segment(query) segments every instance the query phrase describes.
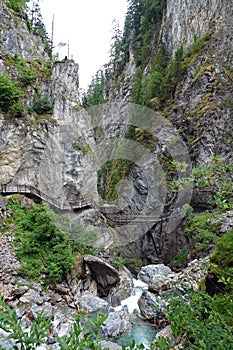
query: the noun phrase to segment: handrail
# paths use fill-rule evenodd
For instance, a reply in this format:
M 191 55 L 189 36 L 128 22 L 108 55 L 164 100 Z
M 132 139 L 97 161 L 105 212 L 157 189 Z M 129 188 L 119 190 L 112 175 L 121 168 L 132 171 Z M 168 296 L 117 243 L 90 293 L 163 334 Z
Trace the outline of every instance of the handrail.
M 175 208 L 177 209 L 172 210 L 161 217 L 149 215 L 114 215 L 108 214 L 109 219 L 120 224 L 127 224 L 146 223 L 152 223 L 156 224 L 160 222 L 166 221 L 172 218 L 179 217 L 181 216 L 180 208 Z
M 58 200 L 51 197 L 46 194 L 34 186 L 25 184 L 23 185 L 17 185 L 1 184 L 0 187 L 0 192 L 1 194 L 14 193 L 32 194 L 56 207 L 57 208 L 63 210 L 72 209 L 74 210 L 78 208 L 82 208 L 90 205 L 89 201 L 85 199 L 81 198 L 77 200 L 68 201 L 60 203 Z

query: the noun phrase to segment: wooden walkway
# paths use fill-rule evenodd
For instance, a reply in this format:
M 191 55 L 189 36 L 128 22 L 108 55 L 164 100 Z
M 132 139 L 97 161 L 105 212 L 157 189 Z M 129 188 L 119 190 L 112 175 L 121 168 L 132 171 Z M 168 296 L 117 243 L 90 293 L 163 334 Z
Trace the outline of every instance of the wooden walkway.
M 177 208 L 172 211 L 162 215 L 161 217 L 150 215 L 108 215 L 109 219 L 119 224 L 132 224 L 151 223 L 156 224 L 160 222 L 164 222 L 174 218 L 179 217 L 181 216 L 180 209 L 181 208 Z
M 90 201 L 81 198 L 77 200 L 68 200 L 64 202 L 60 202 L 57 200 L 49 196 L 35 187 L 30 185 L 14 185 L 2 184 L 0 187 L 0 194 L 5 195 L 15 194 L 20 193 L 18 194 L 32 195 L 48 203 L 52 206 L 58 209 L 63 210 L 73 210 L 73 211 L 89 207 L 98 207 L 98 205 L 95 205 Z M 159 217 L 151 215 L 129 215 L 109 213 L 106 212 L 106 207 L 101 207 L 100 205 L 99 210 L 112 221 L 116 223 L 121 225 L 143 223 L 151 223 L 156 224 L 160 222 L 167 221 L 173 218 L 177 217 L 181 215 L 180 208 L 176 208 L 165 214 Z
M 33 195 L 40 199 L 61 210 L 68 210 L 70 209 L 75 210 L 90 206 L 91 205 L 88 201 L 84 199 L 72 200 L 63 202 L 59 202 L 59 201 L 49 196 L 35 187 L 30 185 L 11 185 L 4 184 L 0 185 L 0 193 L 3 195 L 18 194 L 16 193 L 28 195 Z

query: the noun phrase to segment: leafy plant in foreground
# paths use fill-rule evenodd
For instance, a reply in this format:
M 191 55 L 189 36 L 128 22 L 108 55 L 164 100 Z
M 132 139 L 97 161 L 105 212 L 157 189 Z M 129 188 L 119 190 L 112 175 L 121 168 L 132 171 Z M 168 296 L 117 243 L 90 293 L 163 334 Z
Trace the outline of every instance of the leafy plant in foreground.
M 50 320 L 46 320 L 43 315 L 43 312 L 37 314 L 36 320 L 33 320 L 30 328 L 30 332 L 23 330 L 22 326 L 14 309 L 13 309 L 3 301 L 3 298 L 0 294 L 0 328 L 6 332 L 10 334 L 5 338 L 12 339 L 19 345 L 21 350 L 34 350 L 38 345 L 42 344 L 44 337 L 48 336 L 48 332 L 50 325 Z
M 73 325 L 73 330 L 66 336 L 56 338 L 59 344 L 61 350 L 65 350 L 76 349 L 84 350 L 88 349 L 99 350 L 104 349 L 98 343 L 99 338 L 101 330 L 101 327 L 107 318 L 109 314 L 103 315 L 98 313 L 95 320 L 89 319 L 89 325 L 85 326 L 82 326 L 82 322 L 83 320 L 81 316 L 77 316 Z
M 233 330 L 232 326 L 233 322 L 233 299 L 228 295 L 221 295 L 212 297 L 205 293 L 201 292 L 193 292 L 190 294 L 186 295 L 181 298 L 176 298 L 170 302 L 167 312 L 171 322 L 171 326 L 174 336 L 177 337 L 182 334 L 186 336 L 186 343 L 184 349 L 188 350 L 192 350 L 196 349 L 201 350 L 213 349 L 224 350 L 232 350 L 233 346 L 232 342 L 233 336 Z

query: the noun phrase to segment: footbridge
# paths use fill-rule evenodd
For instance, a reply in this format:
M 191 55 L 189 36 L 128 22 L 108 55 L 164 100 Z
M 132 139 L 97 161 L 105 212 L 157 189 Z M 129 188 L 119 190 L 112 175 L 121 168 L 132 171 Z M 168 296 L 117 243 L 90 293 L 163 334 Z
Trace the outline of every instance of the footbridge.
M 158 217 L 159 216 L 147 215 L 121 215 L 117 214 L 113 215 L 109 214 L 108 216 L 110 220 L 118 224 L 123 224 L 121 225 L 130 224 L 135 224 L 148 223 L 157 224 L 161 222 L 165 222 L 170 220 L 174 218 L 181 217 L 180 208 L 177 208 L 169 212 Z
M 21 194 L 34 196 L 38 198 L 38 199 L 46 202 L 58 209 L 63 210 L 68 210 L 70 209 L 75 210 L 80 209 L 91 206 L 91 202 L 83 198 L 81 198 L 73 200 L 68 200 L 64 202 L 53 198 L 40 190 L 34 186 L 30 185 L 17 185 L 1 184 L 0 187 L 0 192 L 2 195 Z

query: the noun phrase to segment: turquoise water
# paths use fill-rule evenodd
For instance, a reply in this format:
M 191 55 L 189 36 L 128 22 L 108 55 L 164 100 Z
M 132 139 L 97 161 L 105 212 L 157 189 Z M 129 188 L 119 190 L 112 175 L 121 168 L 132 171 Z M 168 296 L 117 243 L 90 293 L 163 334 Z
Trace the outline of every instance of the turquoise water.
M 131 329 L 125 333 L 117 340 L 113 339 L 108 339 L 111 340 L 111 341 L 120 345 L 128 346 L 132 343 L 133 339 L 137 345 L 143 344 L 145 347 L 149 349 L 151 344 L 154 339 L 156 334 L 159 330 L 155 328 L 147 325 L 138 317 L 134 315 L 131 315 L 130 319 L 133 325 Z M 97 313 L 93 313 L 88 316 L 89 320 L 90 319 L 96 320 L 96 317 Z M 107 311 L 105 310 L 101 310 L 103 315 L 107 313 Z M 90 328 L 90 324 L 87 323 L 89 326 Z
M 128 346 L 134 340 L 137 345 L 143 344 L 146 348 L 150 348 L 150 345 L 152 341 L 153 341 L 158 330 L 152 327 L 145 325 L 141 320 L 137 318 L 134 322 L 132 329 L 128 332 L 122 335 L 116 342 L 120 345 Z

